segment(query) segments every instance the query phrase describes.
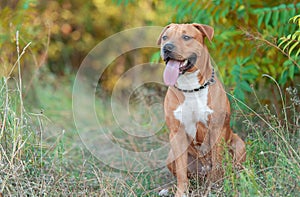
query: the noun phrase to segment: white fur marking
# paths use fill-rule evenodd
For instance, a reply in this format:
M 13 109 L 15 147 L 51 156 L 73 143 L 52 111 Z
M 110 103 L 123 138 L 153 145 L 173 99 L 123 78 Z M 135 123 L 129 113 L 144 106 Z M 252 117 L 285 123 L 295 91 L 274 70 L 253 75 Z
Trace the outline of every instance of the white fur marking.
M 158 195 L 161 196 L 168 196 L 169 195 L 168 190 L 169 189 L 162 189 L 159 193 Z
M 210 109 L 207 104 L 208 96 L 208 91 L 209 85 L 208 87 L 196 92 L 190 93 L 184 93 L 185 99 L 183 103 L 174 111 L 174 115 L 176 119 L 177 119 L 184 125 L 186 133 L 194 139 L 196 135 L 196 123 L 200 121 L 206 126 L 209 113 L 210 115 L 214 111 Z M 179 77 L 177 81 L 177 87 L 181 89 L 188 89 L 188 90 L 197 88 L 200 86 L 198 76 L 199 70 L 192 73 L 187 73 Z

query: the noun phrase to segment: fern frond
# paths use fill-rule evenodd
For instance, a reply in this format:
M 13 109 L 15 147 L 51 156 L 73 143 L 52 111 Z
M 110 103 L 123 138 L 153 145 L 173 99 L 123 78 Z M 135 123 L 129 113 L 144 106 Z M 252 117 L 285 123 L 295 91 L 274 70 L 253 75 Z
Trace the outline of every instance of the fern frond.
M 253 10 L 253 14 L 257 15 L 258 18 L 257 25 L 259 28 L 263 23 L 265 26 L 269 26 L 276 27 L 279 23 L 282 24 L 286 23 L 286 22 L 290 17 L 294 16 L 296 12 L 300 7 L 300 3 L 296 4 L 282 4 L 278 6 L 266 8 L 267 7 L 262 8 L 258 8 Z M 291 19 L 294 20 L 299 20 L 299 17 L 296 17 L 296 19 Z
M 297 22 L 300 29 L 300 15 L 297 15 L 289 19 L 289 22 L 293 21 L 292 22 L 292 23 L 297 24 Z
M 296 51 L 300 50 L 300 34 L 299 34 L 295 36 L 293 35 L 294 36 L 289 35 L 288 37 L 283 37 L 279 39 L 282 40 L 278 45 L 278 47 L 282 47 L 282 50 L 285 51 L 287 50 L 285 49 L 288 49 L 288 53 L 291 57 L 292 52 L 297 49 L 299 49 Z
M 298 30 L 292 33 L 287 36 L 284 36 L 279 39 L 278 47 L 282 47 L 282 50 L 286 52 L 290 57 L 294 51 L 295 55 L 296 59 L 297 58 L 300 52 L 300 15 L 297 15 L 289 19 L 289 22 L 292 22 L 291 21 L 296 24 L 298 23 Z

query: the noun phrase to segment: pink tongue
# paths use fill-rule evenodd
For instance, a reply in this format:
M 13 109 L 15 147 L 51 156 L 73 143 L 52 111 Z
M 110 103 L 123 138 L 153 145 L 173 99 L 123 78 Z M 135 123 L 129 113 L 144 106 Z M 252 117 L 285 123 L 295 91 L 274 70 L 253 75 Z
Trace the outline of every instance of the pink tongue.
M 169 60 L 164 71 L 164 76 L 163 74 L 164 82 L 165 84 L 169 86 L 173 86 L 176 82 L 179 75 L 179 69 L 180 63 L 179 61 Z

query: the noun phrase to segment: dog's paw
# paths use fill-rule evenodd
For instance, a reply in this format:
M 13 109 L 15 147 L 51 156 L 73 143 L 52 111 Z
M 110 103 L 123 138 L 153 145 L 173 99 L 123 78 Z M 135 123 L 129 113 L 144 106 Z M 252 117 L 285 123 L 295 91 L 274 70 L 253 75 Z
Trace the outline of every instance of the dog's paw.
M 204 165 L 206 166 L 202 166 L 200 170 L 199 174 L 204 175 L 208 174 L 211 170 L 212 169 L 211 165 Z
M 164 196 L 162 197 L 166 196 L 169 196 L 169 192 L 168 189 L 163 189 L 157 194 L 160 196 Z
M 187 197 L 189 196 L 184 193 L 182 194 L 177 193 L 176 192 L 175 197 Z

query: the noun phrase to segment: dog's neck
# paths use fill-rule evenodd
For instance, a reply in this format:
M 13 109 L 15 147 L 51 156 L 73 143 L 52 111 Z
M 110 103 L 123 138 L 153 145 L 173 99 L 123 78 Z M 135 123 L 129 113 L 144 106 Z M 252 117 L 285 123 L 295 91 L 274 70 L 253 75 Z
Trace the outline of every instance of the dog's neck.
M 191 90 L 199 87 L 202 84 L 199 81 L 199 80 L 198 76 L 200 72 L 199 70 L 195 70 L 194 72 L 187 72 L 184 74 L 179 76 L 177 80 L 176 87 L 180 89 L 187 90 Z
M 207 48 L 205 48 L 204 53 L 204 54 L 197 65 L 199 65 L 200 66 L 196 66 L 198 70 L 200 70 L 198 77 L 199 79 L 199 83 L 202 84 L 203 84 L 211 78 L 213 69 L 210 58 L 210 56 L 208 52 Z
M 208 81 L 212 78 L 212 75 L 214 75 L 213 72 L 213 68 L 209 67 L 210 68 L 205 68 L 207 69 L 203 70 L 203 72 L 200 71 L 198 75 L 199 83 L 202 84 L 206 83 Z
M 192 90 L 198 88 L 203 85 L 212 78 L 213 73 L 213 69 L 210 63 L 210 60 L 208 60 L 205 64 L 200 67 L 196 66 L 192 67 L 194 68 L 189 71 L 191 72 L 187 72 L 184 74 L 179 76 L 177 80 L 176 87 L 180 89 L 187 90 Z
M 189 93 L 193 92 L 197 92 L 201 90 L 201 89 L 205 89 L 206 87 L 215 83 L 214 72 L 213 68 L 212 71 L 210 78 L 207 80 L 205 76 L 200 73 L 200 70 L 196 70 L 193 72 L 186 73 L 185 75 L 181 75 L 177 80 L 176 86 L 175 84 L 174 86 L 175 88 L 183 92 L 187 92 Z M 202 77 L 202 80 L 199 79 L 199 77 Z M 200 82 L 203 81 L 205 82 Z

